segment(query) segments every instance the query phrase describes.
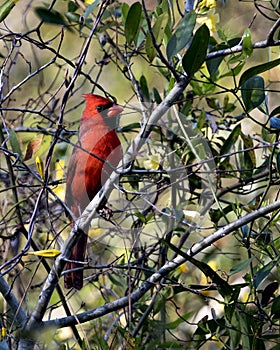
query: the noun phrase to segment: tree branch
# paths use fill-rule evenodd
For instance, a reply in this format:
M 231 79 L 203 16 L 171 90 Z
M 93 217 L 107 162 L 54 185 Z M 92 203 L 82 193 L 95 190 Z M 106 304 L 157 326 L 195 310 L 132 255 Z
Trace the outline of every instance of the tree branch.
M 168 262 L 161 268 L 145 281 L 142 285 L 129 295 L 118 299 L 95 309 L 78 314 L 74 316 L 67 317 L 44 322 L 43 325 L 46 327 L 58 327 L 56 328 L 66 327 L 73 324 L 82 323 L 101 317 L 112 312 L 128 306 L 128 303 L 135 303 L 148 291 L 152 288 L 164 277 L 179 266 L 187 261 L 184 257 L 180 256 Z M 201 252 L 222 238 L 249 223 L 272 212 L 280 209 L 280 200 L 248 214 L 233 222 L 219 229 L 212 234 L 206 237 L 194 245 L 185 253 L 190 256 L 194 256 Z
M 113 185 L 119 177 L 119 173 L 123 170 L 123 164 L 128 164 L 134 159 L 137 153 L 145 142 L 153 127 L 157 122 L 178 99 L 184 89 L 185 89 L 189 82 L 189 78 L 182 76 L 180 81 L 176 84 L 165 99 L 153 112 L 147 124 L 142 127 L 139 133 L 129 148 L 124 157 L 123 161 L 121 161 L 117 168 L 120 171 L 112 173 L 102 189 L 95 197 L 87 207 L 81 216 L 76 222 L 67 240 L 61 249 L 62 253 L 56 260 L 52 269 L 42 289 L 37 307 L 34 310 L 28 323 L 28 327 L 41 322 L 52 294 L 62 272 L 65 262 L 70 256 L 72 248 L 79 238 L 87 225 L 89 225 L 92 219 L 95 215 L 98 207 L 102 200 L 109 195 L 113 187 Z

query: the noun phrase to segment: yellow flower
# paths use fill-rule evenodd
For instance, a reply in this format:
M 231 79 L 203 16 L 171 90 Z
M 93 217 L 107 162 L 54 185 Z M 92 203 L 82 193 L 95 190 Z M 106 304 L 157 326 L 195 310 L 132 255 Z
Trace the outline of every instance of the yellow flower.
M 199 3 L 198 8 L 199 10 L 206 9 L 211 9 L 215 7 L 216 7 L 216 0 L 203 0 Z
M 216 24 L 219 23 L 219 14 L 215 13 L 215 9 L 213 9 L 209 11 L 206 13 L 208 14 L 197 19 L 197 23 L 203 25 L 201 24 L 206 24 L 209 29 L 210 33 L 216 32 Z

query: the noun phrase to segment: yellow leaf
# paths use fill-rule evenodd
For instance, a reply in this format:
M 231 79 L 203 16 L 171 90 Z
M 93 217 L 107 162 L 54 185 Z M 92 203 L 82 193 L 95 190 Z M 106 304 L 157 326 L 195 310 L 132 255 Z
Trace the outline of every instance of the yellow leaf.
M 44 180 L 44 165 L 42 160 L 38 155 L 36 158 L 36 166 L 42 180 Z
M 5 327 L 1 327 L 1 339 L 2 341 L 6 339 L 7 337 L 7 329 Z
M 202 0 L 199 4 L 198 6 L 199 10 L 206 9 L 204 8 L 208 9 L 211 9 L 215 7 L 216 7 L 216 0 Z
M 65 184 L 63 184 L 63 181 L 62 181 L 65 175 L 65 162 L 64 160 L 60 160 L 55 163 L 55 176 L 54 180 L 59 182 L 58 183 L 58 184 L 52 187 L 53 190 L 58 197 L 63 200 L 65 196 Z
M 208 278 L 202 273 L 200 283 L 203 285 L 207 285 L 209 282 Z M 212 269 L 216 271 L 217 269 L 217 262 L 213 260 L 212 260 L 208 262 L 208 264 Z
M 62 251 L 55 249 L 49 249 L 47 250 L 42 250 L 34 252 L 28 252 L 29 255 L 32 255 L 39 256 L 47 258 L 54 258 L 62 253 L 60 252 Z

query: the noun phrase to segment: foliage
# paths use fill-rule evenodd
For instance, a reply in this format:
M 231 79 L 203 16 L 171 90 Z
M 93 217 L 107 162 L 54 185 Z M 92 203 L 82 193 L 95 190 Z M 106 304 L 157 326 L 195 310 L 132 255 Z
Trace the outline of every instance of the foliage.
M 277 293 L 279 278 L 279 167 L 279 62 L 279 4 L 275 1 L 253 2 L 259 16 L 237 34 L 228 33 L 218 16 L 228 12 L 229 2 L 201 1 L 185 14 L 184 6 L 189 9 L 190 3 L 168 1 L 123 3 L 107 1 L 52 1 L 24 3 L 7 0 L 0 6 L 1 64 L 1 166 L 0 170 L 1 202 L 1 273 L 0 277 L 2 349 L 62 348 L 67 349 L 209 349 L 279 349 L 280 298 Z M 110 96 L 115 95 L 124 107 L 118 130 L 124 152 L 123 162 L 72 229 L 64 203 L 64 180 L 68 157 L 75 143 L 82 108 L 81 95 L 89 91 Z M 80 292 L 64 290 L 61 282 L 64 265 L 77 239 L 79 229 L 93 217 L 85 266 L 85 286 Z M 270 24 L 267 32 L 256 41 L 254 22 Z M 98 205 L 104 197 L 108 197 L 109 216 L 97 212 Z M 248 9 L 253 3 L 236 2 L 235 6 Z M 71 327 L 71 333 L 65 332 L 66 327 Z

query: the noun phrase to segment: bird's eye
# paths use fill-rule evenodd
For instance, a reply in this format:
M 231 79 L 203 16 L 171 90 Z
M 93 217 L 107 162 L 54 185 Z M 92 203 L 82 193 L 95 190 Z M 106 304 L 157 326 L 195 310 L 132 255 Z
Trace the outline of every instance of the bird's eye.
M 100 105 L 96 107 L 97 112 L 99 112 L 99 113 L 104 111 L 110 108 L 113 104 L 112 102 L 109 103 L 104 105 Z
M 100 105 L 96 107 L 97 112 L 101 112 L 105 110 L 106 108 L 106 106 L 102 105 Z

